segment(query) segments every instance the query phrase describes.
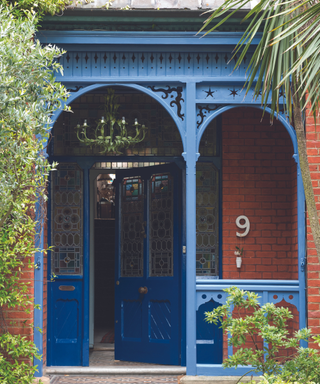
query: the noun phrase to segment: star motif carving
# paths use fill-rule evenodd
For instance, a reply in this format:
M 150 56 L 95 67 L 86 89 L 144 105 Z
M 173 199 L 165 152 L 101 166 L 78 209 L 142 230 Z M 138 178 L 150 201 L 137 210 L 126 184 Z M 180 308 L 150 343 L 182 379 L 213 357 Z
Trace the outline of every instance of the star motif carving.
M 207 94 L 206 98 L 210 96 L 213 97 L 213 93 L 215 93 L 215 91 L 211 90 L 210 86 L 208 91 L 202 91 L 205 92 Z
M 239 90 L 235 90 L 235 88 L 232 89 L 234 90 L 228 89 L 231 93 L 228 95 L 232 95 L 234 99 L 236 95 L 237 97 L 238 95 Z

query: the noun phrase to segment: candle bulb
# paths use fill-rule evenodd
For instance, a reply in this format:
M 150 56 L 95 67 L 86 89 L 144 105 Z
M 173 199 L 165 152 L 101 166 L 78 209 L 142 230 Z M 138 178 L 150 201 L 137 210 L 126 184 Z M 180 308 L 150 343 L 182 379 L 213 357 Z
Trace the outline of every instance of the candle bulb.
M 125 117 L 123 115 L 122 120 L 122 124 L 125 124 Z
M 85 118 L 84 123 L 84 124 L 82 125 L 87 126 L 87 120 Z
M 104 116 L 102 116 L 101 119 L 101 123 L 102 123 L 106 122 L 104 120 Z
M 138 125 L 138 119 L 136 117 L 135 120 L 134 124 L 137 125 Z

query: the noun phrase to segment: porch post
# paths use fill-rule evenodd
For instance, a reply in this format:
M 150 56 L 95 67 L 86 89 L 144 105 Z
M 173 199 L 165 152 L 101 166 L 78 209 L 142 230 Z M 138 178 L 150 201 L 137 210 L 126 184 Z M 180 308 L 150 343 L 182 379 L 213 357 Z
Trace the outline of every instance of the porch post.
M 299 286 L 299 329 L 307 327 L 306 320 L 306 279 L 305 275 L 306 265 L 306 240 L 305 235 L 306 231 L 305 220 L 305 197 L 303 184 L 299 160 L 298 155 L 294 155 L 297 165 L 297 204 L 298 226 L 298 264 Z M 307 347 L 307 341 L 301 341 L 300 344 L 303 347 Z
M 83 209 L 83 277 L 83 333 L 82 358 L 82 366 L 89 366 L 89 264 L 90 242 L 90 187 L 89 176 L 90 164 L 86 161 L 82 164 L 83 172 L 83 200 L 84 204 Z
M 186 152 L 183 154 L 186 162 L 186 246 L 187 250 L 186 257 L 186 363 L 187 375 L 193 376 L 197 374 L 196 361 L 196 256 L 196 167 L 196 162 L 198 158 L 196 151 L 196 82 L 191 82 L 186 84 Z

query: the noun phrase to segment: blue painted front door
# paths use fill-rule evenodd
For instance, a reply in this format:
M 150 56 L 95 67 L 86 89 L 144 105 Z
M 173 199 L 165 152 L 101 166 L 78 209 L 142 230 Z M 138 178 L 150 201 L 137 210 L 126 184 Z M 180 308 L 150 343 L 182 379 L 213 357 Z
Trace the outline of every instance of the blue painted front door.
M 176 365 L 180 365 L 180 345 L 181 341 L 180 324 L 181 289 L 180 284 L 181 233 L 180 229 L 181 207 L 181 187 L 180 179 L 181 175 L 177 167 L 173 164 L 163 166 L 134 169 L 117 173 L 118 224 L 117 235 L 116 267 L 115 350 L 115 359 L 120 360 Z
M 48 294 L 49 303 L 48 310 L 48 365 L 61 366 L 80 366 L 84 364 L 85 352 L 83 346 L 84 323 L 83 318 L 85 303 L 83 298 L 84 294 L 83 237 L 83 205 L 84 201 L 83 186 L 83 171 L 76 163 L 60 163 L 57 170 L 51 176 L 50 212 L 51 220 L 49 221 L 52 247 L 50 251 Z

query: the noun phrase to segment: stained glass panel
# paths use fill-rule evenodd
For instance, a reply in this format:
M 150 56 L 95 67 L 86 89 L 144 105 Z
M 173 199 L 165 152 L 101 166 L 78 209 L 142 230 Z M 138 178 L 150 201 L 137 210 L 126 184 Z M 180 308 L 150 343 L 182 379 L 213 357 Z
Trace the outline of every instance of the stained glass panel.
M 132 127 L 135 117 L 142 124 L 148 128 L 144 141 L 133 146 L 133 147 L 123 150 L 123 154 L 129 156 L 181 156 L 183 151 L 181 138 L 178 130 L 174 122 L 169 114 L 158 102 L 148 95 L 140 93 L 128 93 L 115 89 L 119 97 L 118 101 L 120 105 L 118 118 L 125 117 L 128 124 L 128 130 Z M 90 156 L 94 155 L 99 156 L 113 156 L 113 153 L 101 153 L 99 148 L 87 146 L 80 142 L 77 138 L 75 128 L 77 124 L 83 124 L 85 118 L 90 128 L 95 128 L 99 119 L 105 114 L 104 108 L 106 88 L 99 93 L 91 93 L 81 96 L 71 104 L 72 114 L 64 112 L 60 115 L 55 124 L 53 130 L 54 139 L 53 142 L 53 149 L 54 155 L 61 156 Z M 144 167 L 143 163 L 138 167 Z
M 52 173 L 52 241 L 53 250 L 51 252 L 51 270 L 57 275 L 81 275 L 83 266 L 83 256 L 82 233 L 83 226 L 82 219 L 82 172 L 76 164 L 60 164 L 55 172 Z
M 138 277 L 143 276 L 143 244 L 144 240 L 145 224 L 143 220 L 144 214 L 144 204 L 143 183 L 141 177 L 134 177 L 130 178 L 125 178 L 122 182 L 121 205 L 121 277 Z
M 169 276 L 173 276 L 173 181 L 170 174 L 157 174 L 151 176 L 150 183 L 150 214 L 149 250 L 149 275 L 158 277 Z
M 218 276 L 219 272 L 218 264 L 219 256 L 219 211 L 218 207 L 219 197 L 219 183 L 218 172 L 212 163 L 205 163 L 197 162 L 196 179 L 196 230 L 197 234 L 196 255 L 196 266 L 197 276 L 208 277 L 213 277 Z
M 217 121 L 215 118 L 208 126 L 203 134 L 201 139 L 199 151 L 201 156 L 204 157 L 218 156 L 217 149 L 218 149 L 217 144 Z

